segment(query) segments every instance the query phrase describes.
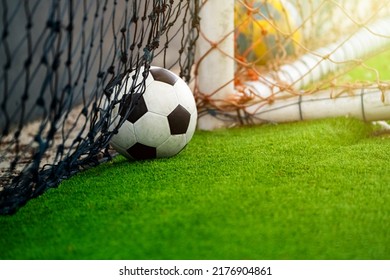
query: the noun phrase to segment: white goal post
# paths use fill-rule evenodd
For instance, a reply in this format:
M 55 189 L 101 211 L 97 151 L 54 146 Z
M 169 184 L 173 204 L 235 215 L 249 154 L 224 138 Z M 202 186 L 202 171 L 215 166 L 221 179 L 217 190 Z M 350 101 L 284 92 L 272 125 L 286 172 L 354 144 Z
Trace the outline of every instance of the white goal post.
M 198 90 L 203 94 L 213 94 L 213 98 L 218 99 L 222 99 L 234 91 L 234 0 L 212 0 L 210 1 L 203 1 L 200 11 L 200 36 L 197 43 L 197 58 L 196 73 Z M 198 123 L 198 127 L 203 130 L 210 130 L 225 126 L 225 123 L 207 114 L 199 118 Z
M 313 94 L 308 95 L 300 94 L 302 89 L 309 84 L 318 81 L 328 74 L 340 68 L 344 62 L 360 60 L 366 56 L 390 46 L 390 17 L 383 17 L 369 24 L 362 25 L 358 30 L 351 34 L 346 34 L 333 42 L 302 55 L 294 61 L 280 66 L 278 70 L 261 75 L 258 80 L 245 82 L 246 91 L 254 101 L 245 108 L 245 112 L 253 116 L 251 123 L 282 122 L 348 115 L 370 121 L 390 119 L 390 92 L 388 87 L 383 85 L 372 85 L 367 88 L 355 89 L 348 91 L 344 89 L 332 89 L 328 91 L 320 90 Z M 205 0 L 202 5 L 200 15 L 201 21 L 200 30 L 200 37 L 198 41 L 198 58 L 196 68 L 196 83 L 198 92 L 213 100 L 214 105 L 222 104 L 224 100 L 237 93 L 234 87 L 235 60 L 234 47 L 234 12 L 235 0 Z M 218 110 L 208 109 L 205 114 L 199 114 L 198 128 L 202 130 L 210 130 L 235 125 L 235 118 L 225 119 L 217 118 L 213 112 Z M 295 91 L 294 95 L 285 92 L 286 85 Z M 270 97 L 274 98 L 272 102 L 258 102 L 264 100 Z M 235 111 L 223 113 L 234 115 Z

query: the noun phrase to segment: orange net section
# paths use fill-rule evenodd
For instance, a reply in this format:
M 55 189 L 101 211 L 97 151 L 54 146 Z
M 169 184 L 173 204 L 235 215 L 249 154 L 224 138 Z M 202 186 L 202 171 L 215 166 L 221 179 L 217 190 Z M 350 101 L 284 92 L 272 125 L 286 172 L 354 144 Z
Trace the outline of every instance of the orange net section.
M 195 90 L 200 116 L 211 115 L 216 118 L 233 124 L 251 123 L 265 107 L 279 100 L 286 100 L 319 93 L 328 92 L 329 99 L 347 95 L 354 95 L 362 87 L 376 88 L 382 92 L 381 101 L 386 102 L 385 92 L 390 88 L 390 68 L 387 62 L 390 58 L 390 1 L 386 0 L 367 1 L 363 0 L 324 0 L 234 0 L 231 8 L 234 24 L 217 38 L 209 38 L 203 27 L 200 31 L 201 40 L 209 49 L 199 56 L 195 68 L 196 75 Z M 227 67 L 233 67 L 233 75 L 220 82 L 203 78 L 199 74 L 200 66 L 206 59 L 211 67 L 207 71 L 220 71 Z M 215 13 L 215 22 L 202 25 L 212 29 L 212 24 L 219 24 L 217 18 L 227 15 Z M 216 51 L 226 59 L 214 60 L 209 55 Z M 233 51 L 227 51 L 223 44 L 232 39 Z M 208 93 L 200 83 L 215 83 Z M 216 0 L 206 0 L 202 2 L 201 9 L 206 9 L 209 1 Z

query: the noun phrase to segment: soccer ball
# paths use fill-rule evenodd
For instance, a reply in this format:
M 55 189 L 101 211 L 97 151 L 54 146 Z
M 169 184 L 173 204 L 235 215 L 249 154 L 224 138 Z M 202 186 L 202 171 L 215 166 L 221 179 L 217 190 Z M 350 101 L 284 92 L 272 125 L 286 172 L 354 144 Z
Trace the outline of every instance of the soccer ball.
M 302 35 L 297 29 L 302 24 L 300 16 L 297 10 L 288 1 L 280 0 L 245 0 L 245 6 L 239 1 L 235 1 L 235 26 L 236 58 L 245 62 L 254 62 L 257 64 L 264 64 L 271 60 L 294 54 L 298 43 L 302 40 Z
M 111 126 L 113 127 L 117 126 L 119 122 L 125 120 L 118 130 L 118 133 L 113 135 L 110 141 L 111 146 L 122 155 L 131 160 L 140 160 L 174 156 L 180 152 L 190 141 L 195 131 L 197 119 L 197 113 L 195 101 L 192 92 L 186 83 L 177 75 L 166 69 L 152 66 L 143 85 L 143 67 L 136 76 L 134 71 L 121 83 L 118 96 L 121 100 L 120 104 L 114 107 L 112 115 L 114 119 Z M 145 92 L 141 95 L 137 87 L 142 85 L 146 87 Z

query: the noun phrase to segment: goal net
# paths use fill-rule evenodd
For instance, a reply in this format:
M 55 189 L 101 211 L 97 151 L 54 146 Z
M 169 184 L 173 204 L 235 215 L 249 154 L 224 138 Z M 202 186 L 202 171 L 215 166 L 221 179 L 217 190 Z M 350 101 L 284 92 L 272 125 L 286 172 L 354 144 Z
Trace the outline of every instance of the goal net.
M 118 98 L 119 89 L 125 85 L 140 96 L 145 89 L 145 80 L 151 64 L 173 70 L 186 81 L 190 81 L 196 39 L 198 35 L 198 1 L 188 0 L 138 0 L 116 1 L 84 0 L 54 1 L 32 0 L 5 0 L 0 2 L 0 13 L 2 17 L 0 25 L 0 89 L 0 214 L 13 213 L 30 199 L 41 194 L 48 188 L 57 186 L 60 181 L 89 166 L 93 166 L 111 158 L 112 154 L 108 142 L 121 124 L 112 113 L 114 106 L 123 101 Z M 126 100 L 127 115 L 136 107 L 136 100 Z M 131 85 L 126 85 L 130 79 L 127 74 L 135 71 L 136 75 Z
M 390 94 L 389 90 L 390 70 L 386 62 L 390 57 L 390 1 L 384 0 L 307 0 L 204 0 L 201 5 L 200 14 L 200 34 L 197 51 L 195 93 L 199 106 L 199 127 L 206 130 L 237 125 L 271 122 L 284 122 L 347 115 L 369 121 L 390 119 Z

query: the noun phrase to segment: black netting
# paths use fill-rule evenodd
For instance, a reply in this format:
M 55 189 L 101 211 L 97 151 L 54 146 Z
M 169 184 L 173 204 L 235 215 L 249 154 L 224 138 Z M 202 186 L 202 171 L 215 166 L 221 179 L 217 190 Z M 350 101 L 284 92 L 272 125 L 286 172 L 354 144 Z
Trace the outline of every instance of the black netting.
M 195 41 L 198 35 L 198 15 L 199 1 L 195 0 L 71 0 L 67 1 L 51 0 L 1 0 L 0 5 L 1 22 L 0 57 L 0 148 L 0 214 L 13 213 L 30 199 L 41 194 L 48 188 L 57 186 L 60 181 L 87 167 L 96 165 L 112 157 L 108 142 L 120 124 L 113 127 L 112 108 L 120 102 L 116 89 L 127 82 L 127 74 L 134 71 L 138 75 L 147 75 L 150 64 L 162 66 L 176 72 L 189 83 L 194 56 Z M 143 94 L 143 81 L 136 85 L 133 81 L 132 90 Z M 130 102 L 128 113 L 133 109 L 136 102 Z

